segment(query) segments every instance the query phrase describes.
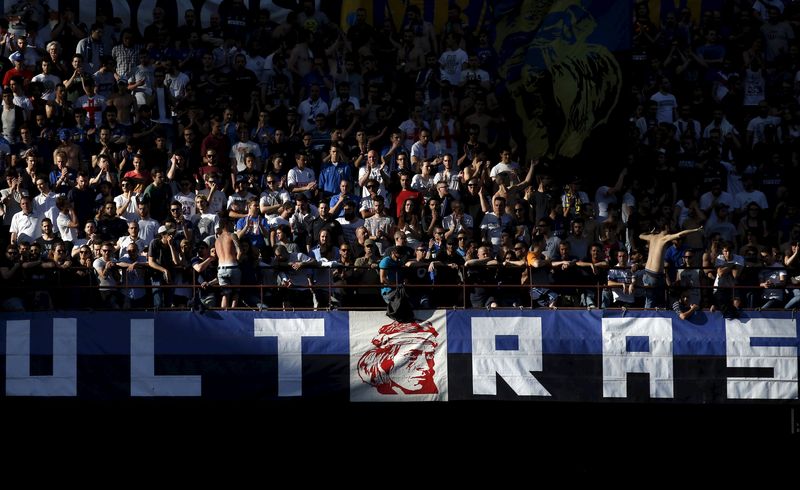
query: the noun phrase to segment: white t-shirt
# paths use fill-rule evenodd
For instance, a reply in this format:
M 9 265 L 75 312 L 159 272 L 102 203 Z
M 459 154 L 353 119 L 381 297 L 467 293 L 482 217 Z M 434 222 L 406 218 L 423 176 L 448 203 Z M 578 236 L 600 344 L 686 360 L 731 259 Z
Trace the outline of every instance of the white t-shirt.
M 658 110 L 657 108 L 656 118 L 659 123 L 664 122 L 672 124 L 674 120 L 674 110 L 677 109 L 677 100 L 674 95 L 670 93 L 664 94 L 659 91 L 652 95 L 650 99 L 658 104 Z
M 608 186 L 602 186 L 597 189 L 595 196 L 595 201 L 597 205 L 597 215 L 596 219 L 600 222 L 605 221 L 608 217 L 608 210 L 609 204 L 613 204 L 617 203 L 617 199 L 615 195 L 606 195 L 609 188 Z
M 74 244 L 78 237 L 78 233 L 77 228 L 71 228 L 67 226 L 71 221 L 70 217 L 62 212 L 60 212 L 57 218 L 56 223 L 60 235 L 62 240 L 71 242 Z
M 22 211 L 21 211 L 13 215 L 11 222 L 10 232 L 16 233 L 18 242 L 24 240 L 31 243 L 41 236 L 40 217 L 33 212 L 26 214 Z
M 312 182 L 316 181 L 316 177 L 314 171 L 308 167 L 301 169 L 298 167 L 294 167 L 287 173 L 287 187 L 291 188 L 296 187 L 302 187 Z
M 468 58 L 467 53 L 460 49 L 446 51 L 439 57 L 440 72 L 442 81 L 448 81 L 452 86 L 456 86 L 460 85 L 463 65 L 467 62 Z
M 196 213 L 195 193 L 190 191 L 191 192 L 185 193 L 179 192 L 174 195 L 174 200 L 178 201 L 181 205 L 182 209 L 182 214 L 185 219 L 190 219 L 192 215 Z

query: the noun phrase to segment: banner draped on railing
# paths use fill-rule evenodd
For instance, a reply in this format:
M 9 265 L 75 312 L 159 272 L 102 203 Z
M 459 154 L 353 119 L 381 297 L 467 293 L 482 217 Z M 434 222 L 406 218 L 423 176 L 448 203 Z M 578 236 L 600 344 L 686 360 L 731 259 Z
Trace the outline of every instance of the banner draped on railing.
M 672 312 L 568 311 L 418 311 L 415 323 L 394 323 L 380 312 L 191 312 L 66 312 L 0 316 L 0 345 L 5 362 L 0 363 L 5 396 L 75 396 L 87 398 L 160 397 L 185 396 L 224 399 L 276 399 L 293 397 L 361 401 L 434 401 L 484 399 L 521 399 L 541 401 L 667 401 L 701 403 L 765 400 L 796 401 L 798 397 L 798 324 L 789 314 L 763 312 L 732 320 L 718 314 L 700 313 L 691 322 L 678 320 Z

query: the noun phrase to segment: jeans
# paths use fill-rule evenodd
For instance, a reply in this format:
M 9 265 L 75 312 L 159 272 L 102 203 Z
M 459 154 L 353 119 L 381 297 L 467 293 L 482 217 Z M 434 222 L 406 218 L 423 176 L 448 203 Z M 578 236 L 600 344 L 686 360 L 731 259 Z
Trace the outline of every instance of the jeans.
M 172 288 L 167 288 L 163 289 L 158 287 L 152 288 L 153 301 L 153 305 L 156 309 L 164 307 L 172 307 L 172 300 L 174 289 Z M 153 286 L 161 286 L 162 280 L 152 279 L 151 282 Z
M 800 289 L 790 289 L 789 291 L 792 296 L 789 300 L 784 307 L 784 309 L 789 310 L 794 309 L 800 302 Z
M 645 308 L 649 308 L 664 307 L 665 279 L 663 273 L 659 274 L 655 274 L 645 270 L 645 273 L 642 277 L 644 286 L 646 286 L 645 293 Z

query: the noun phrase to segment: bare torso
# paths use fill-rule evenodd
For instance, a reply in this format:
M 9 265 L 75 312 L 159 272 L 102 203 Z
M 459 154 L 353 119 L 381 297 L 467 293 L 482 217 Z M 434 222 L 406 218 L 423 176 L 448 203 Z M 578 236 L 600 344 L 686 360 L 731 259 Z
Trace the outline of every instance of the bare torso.
M 670 234 L 665 231 L 658 233 L 648 233 L 640 235 L 639 238 L 648 242 L 649 246 L 648 256 L 645 268 L 648 271 L 655 273 L 664 273 L 664 262 L 663 257 L 665 247 L 674 239 L 683 237 L 689 234 L 701 231 L 703 227 L 698 227 L 700 228 L 684 230 L 678 233 Z
M 218 264 L 221 266 L 238 265 L 237 257 L 238 245 L 235 235 L 226 230 L 222 230 L 215 241 L 215 248 L 218 259 Z
M 648 234 L 642 235 L 639 237 L 649 242 L 648 256 L 645 268 L 649 271 L 656 273 L 662 273 L 664 269 L 664 265 L 663 256 L 665 247 L 674 237 L 674 235 L 670 235 L 664 232 L 656 234 Z

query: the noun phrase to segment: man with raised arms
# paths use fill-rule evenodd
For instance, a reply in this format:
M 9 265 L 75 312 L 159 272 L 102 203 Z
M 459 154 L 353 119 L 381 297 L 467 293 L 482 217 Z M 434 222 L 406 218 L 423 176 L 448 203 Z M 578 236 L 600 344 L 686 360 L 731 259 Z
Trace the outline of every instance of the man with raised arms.
M 688 230 L 684 230 L 677 233 L 670 234 L 665 226 L 659 233 L 655 233 L 655 228 L 648 233 L 641 234 L 639 238 L 649 243 L 649 247 L 648 256 L 645 268 L 645 273 L 643 277 L 643 283 L 647 287 L 646 292 L 645 308 L 665 307 L 664 289 L 665 287 L 664 264 L 664 250 L 667 244 L 671 243 L 675 239 L 697 232 L 702 231 L 702 227 Z

